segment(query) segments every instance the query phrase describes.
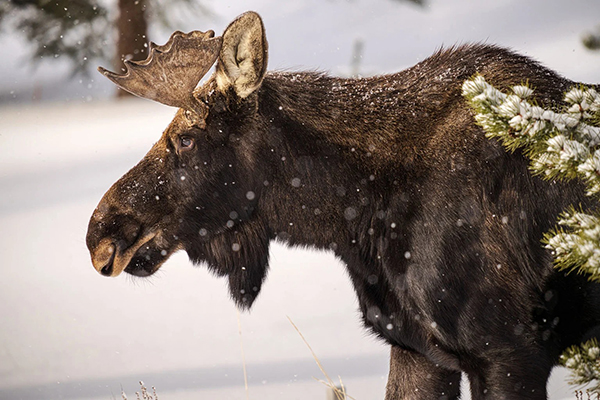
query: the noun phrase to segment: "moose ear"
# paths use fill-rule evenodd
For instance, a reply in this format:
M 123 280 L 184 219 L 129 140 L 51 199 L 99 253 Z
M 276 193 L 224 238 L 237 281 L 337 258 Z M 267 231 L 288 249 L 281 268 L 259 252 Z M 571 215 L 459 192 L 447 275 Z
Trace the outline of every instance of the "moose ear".
M 240 98 L 246 98 L 259 87 L 266 72 L 268 53 L 268 46 L 261 17 L 256 12 L 246 12 L 233 21 L 226 29 L 223 35 L 223 41 L 216 68 L 216 78 L 218 89 L 225 93 L 232 87 Z

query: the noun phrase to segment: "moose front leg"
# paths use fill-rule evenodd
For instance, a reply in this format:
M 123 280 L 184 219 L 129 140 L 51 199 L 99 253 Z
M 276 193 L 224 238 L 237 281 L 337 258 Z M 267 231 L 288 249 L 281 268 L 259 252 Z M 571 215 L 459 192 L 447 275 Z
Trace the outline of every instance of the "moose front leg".
M 437 366 L 421 354 L 403 349 L 392 345 L 390 359 L 390 370 L 386 390 L 385 400 L 447 400 L 458 399 L 460 395 L 460 387 L 461 373 Z
M 551 364 L 543 365 L 520 365 L 517 359 L 510 364 L 506 364 L 503 366 L 501 362 L 487 368 L 471 373 L 467 373 L 470 382 L 471 396 L 473 400 L 547 400 L 547 382 L 551 369 Z M 537 360 L 543 360 L 543 356 L 536 359 Z

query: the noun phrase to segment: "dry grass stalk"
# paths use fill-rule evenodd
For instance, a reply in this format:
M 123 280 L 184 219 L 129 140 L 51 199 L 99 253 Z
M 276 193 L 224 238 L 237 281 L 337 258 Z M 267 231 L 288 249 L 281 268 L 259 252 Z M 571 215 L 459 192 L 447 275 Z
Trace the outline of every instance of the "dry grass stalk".
M 158 400 L 158 397 L 156 391 L 156 389 L 153 385 L 152 389 L 152 393 L 149 393 L 143 382 L 144 381 L 139 381 L 140 386 L 141 388 L 141 392 L 136 392 L 136 399 L 139 400 Z M 121 392 L 122 400 L 127 400 L 127 396 L 123 390 Z
M 335 395 L 336 400 L 344 400 L 348 399 L 357 400 L 350 396 L 346 392 L 345 385 L 344 387 L 340 376 L 338 376 L 340 382 L 340 386 L 339 388 L 329 376 L 323 367 L 320 361 L 311 347 L 299 329 L 294 323 L 288 315 L 287 317 L 289 321 L 300 336 L 303 341 L 309 349 L 312 355 L 315 360 L 317 365 L 327 380 L 325 381 L 312 377 L 323 384 L 332 390 Z
M 248 384 L 247 373 L 245 357 L 243 342 L 242 337 L 241 323 L 241 319 L 239 309 L 236 308 L 237 315 L 238 329 L 240 340 L 241 353 L 242 357 L 243 367 L 244 380 L 246 396 L 247 400 L 249 400 L 249 393 Z
M 576 400 L 585 400 L 584 394 L 587 395 L 587 400 L 600 400 L 600 393 L 593 393 L 589 390 L 586 390 L 586 392 L 579 390 L 575 392 Z M 593 398 L 591 397 L 594 396 Z

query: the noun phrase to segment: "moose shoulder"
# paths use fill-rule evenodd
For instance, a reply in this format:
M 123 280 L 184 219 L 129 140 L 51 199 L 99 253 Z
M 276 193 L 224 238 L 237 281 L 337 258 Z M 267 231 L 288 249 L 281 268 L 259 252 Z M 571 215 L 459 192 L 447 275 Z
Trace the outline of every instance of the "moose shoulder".
M 526 159 L 518 152 L 509 154 L 495 141 L 486 139 L 460 94 L 462 82 L 478 72 L 497 87 L 508 87 L 528 80 L 544 106 L 558 105 L 563 93 L 574 84 L 528 58 L 495 46 L 471 45 L 442 50 L 412 68 L 396 74 L 362 79 L 342 79 L 315 73 L 267 73 L 267 43 L 262 20 L 250 11 L 232 22 L 220 38 L 212 32 L 175 33 L 164 47 L 152 44 L 148 60 L 138 63 L 128 62 L 125 76 L 100 70 L 122 88 L 140 96 L 181 108 L 170 125 L 147 155 L 106 193 L 91 218 L 86 239 L 94 266 L 102 275 L 115 276 L 124 271 L 141 277 L 154 273 L 176 250 L 185 250 L 193 262 L 204 263 L 218 275 L 228 277 L 231 296 L 240 307 L 249 308 L 257 297 L 268 269 L 270 241 L 332 250 L 347 266 L 367 326 L 393 347 L 386 399 L 416 399 L 459 398 L 460 370 L 468 373 L 473 399 L 546 399 L 546 381 L 561 352 L 593 331 L 598 321 L 599 287 L 576 275 L 565 276 L 552 269 L 550 255 L 540 244 L 543 234 L 553 226 L 557 216 L 569 203 L 588 204 L 579 185 L 543 181 L 529 174 Z M 216 61 L 216 71 L 200 88 L 195 86 Z

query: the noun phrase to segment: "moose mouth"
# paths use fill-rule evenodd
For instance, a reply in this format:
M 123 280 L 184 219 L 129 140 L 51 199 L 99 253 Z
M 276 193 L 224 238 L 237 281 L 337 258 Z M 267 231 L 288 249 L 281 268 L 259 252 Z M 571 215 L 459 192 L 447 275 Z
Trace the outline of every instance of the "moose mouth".
M 156 231 L 151 231 L 142 235 L 130 246 L 124 249 L 119 249 L 118 244 L 107 238 L 102 239 L 93 253 L 92 260 L 95 267 L 102 275 L 106 276 L 115 277 L 119 275 L 124 271 L 135 276 L 145 277 L 153 274 L 168 257 L 172 251 L 168 251 L 157 244 L 158 235 Z
M 154 235 L 147 241 L 143 243 L 133 255 L 124 270 L 125 272 L 135 276 L 142 277 L 150 276 L 156 272 L 169 257 L 176 248 L 167 250 L 164 246 L 159 246 L 159 242 L 163 242 L 158 235 Z

